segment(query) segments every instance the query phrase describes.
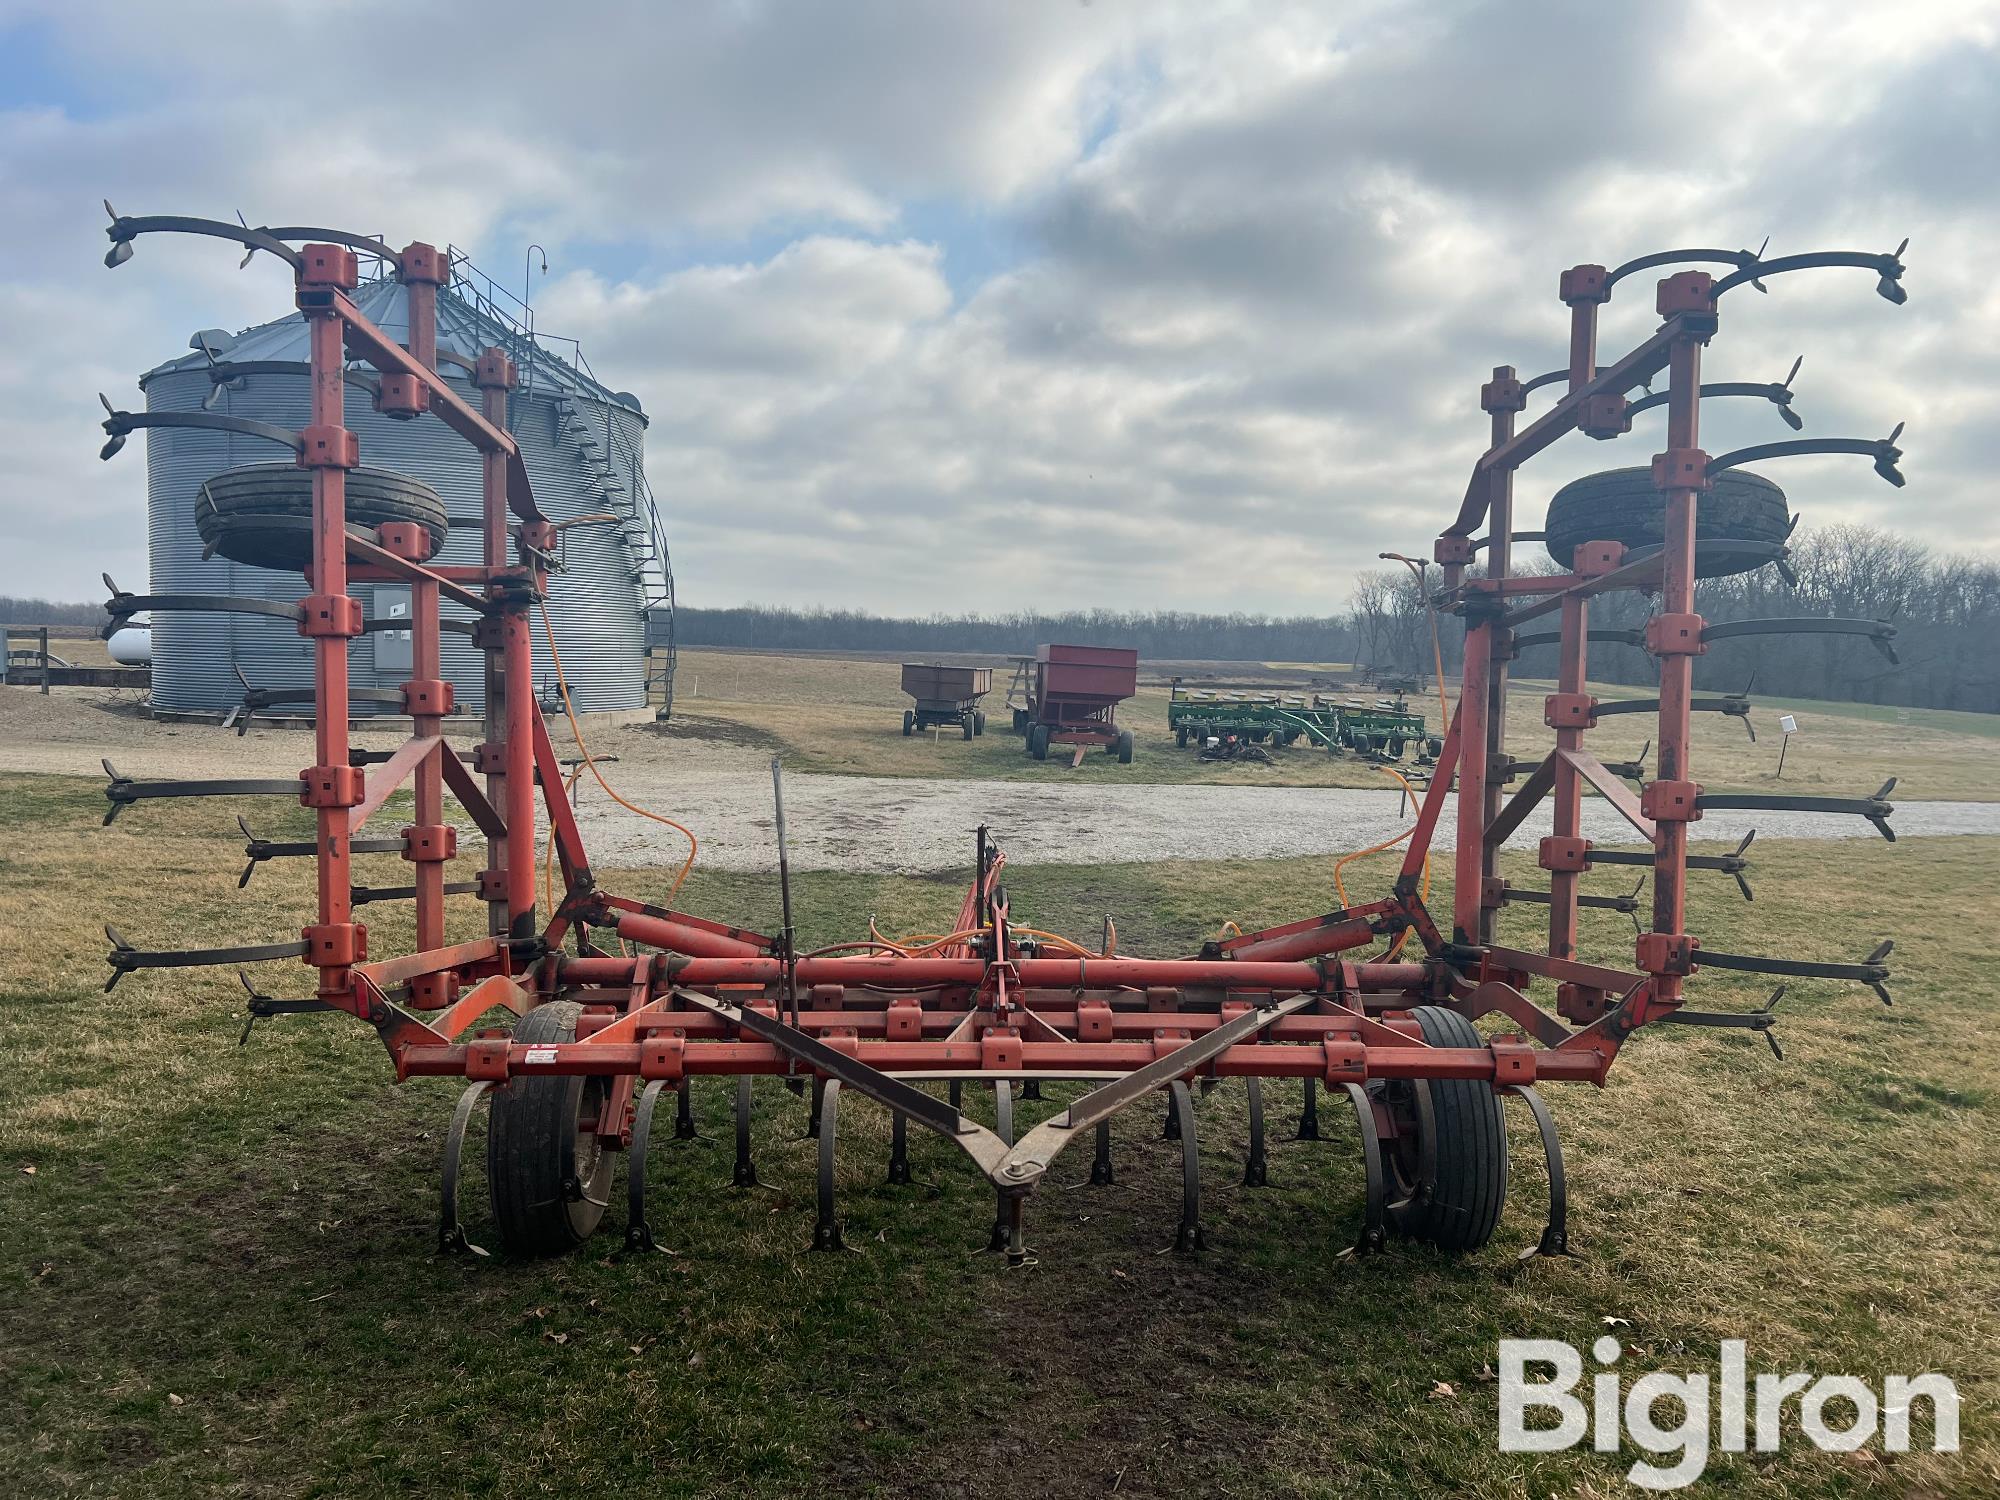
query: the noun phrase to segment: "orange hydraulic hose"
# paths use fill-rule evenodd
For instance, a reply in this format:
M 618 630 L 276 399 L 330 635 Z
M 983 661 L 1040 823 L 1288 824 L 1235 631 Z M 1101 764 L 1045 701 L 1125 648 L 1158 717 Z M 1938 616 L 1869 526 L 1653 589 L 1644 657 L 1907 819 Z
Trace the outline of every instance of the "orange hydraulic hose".
M 698 854 L 698 841 L 692 831 L 673 819 L 639 806 L 622 797 L 605 779 L 588 749 L 572 705 L 546 602 L 540 608 L 546 638 L 557 679 L 566 718 L 583 761 L 603 791 L 621 806 L 634 813 L 673 828 L 688 840 L 689 851 L 670 888 L 666 900 L 670 904 L 685 880 Z
M 1022 926 L 1012 926 L 1011 931 L 1034 937 L 1044 941 L 1054 943 L 1075 956 L 1084 958 L 1103 957 L 1111 957 L 1109 953 L 1100 954 L 1090 950 L 1072 940 L 1057 934 Z

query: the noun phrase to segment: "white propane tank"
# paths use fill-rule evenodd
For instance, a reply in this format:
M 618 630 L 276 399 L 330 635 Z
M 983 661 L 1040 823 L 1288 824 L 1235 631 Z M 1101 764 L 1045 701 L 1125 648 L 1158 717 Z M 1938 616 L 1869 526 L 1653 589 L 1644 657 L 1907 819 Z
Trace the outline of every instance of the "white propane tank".
M 150 627 L 128 625 L 114 632 L 106 645 L 113 662 L 127 666 L 146 666 L 151 664 L 151 648 Z

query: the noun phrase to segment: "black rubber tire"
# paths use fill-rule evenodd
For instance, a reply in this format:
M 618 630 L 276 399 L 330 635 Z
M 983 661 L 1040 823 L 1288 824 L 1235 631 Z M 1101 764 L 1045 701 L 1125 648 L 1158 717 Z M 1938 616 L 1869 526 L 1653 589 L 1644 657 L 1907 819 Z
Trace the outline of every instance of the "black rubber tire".
M 903 719 L 902 733 L 906 738 L 914 733 L 915 715 L 914 711 L 906 710 Z
M 1664 535 L 1664 498 L 1654 486 L 1649 468 L 1625 468 L 1586 476 L 1561 487 L 1550 500 L 1545 525 L 1547 550 L 1560 567 L 1572 568 L 1576 547 L 1591 541 L 1617 541 L 1641 556 L 1662 546 Z M 1696 512 L 1697 542 L 1735 540 L 1765 543 L 1783 543 L 1792 522 L 1783 489 L 1763 476 L 1737 468 L 1715 475 L 1712 490 L 1698 496 Z M 1752 570 L 1770 559 L 1714 550 L 1697 560 L 1697 577 L 1719 577 Z
M 983 736 L 986 726 L 986 716 L 983 711 L 975 711 L 973 716 L 974 724 L 974 735 Z
M 1433 736 L 1426 741 L 1430 758 L 1435 759 L 1441 755 L 1443 747 L 1443 738 Z
M 962 714 L 960 721 L 964 740 L 969 742 L 974 738 L 975 730 L 974 719 L 971 713 Z
M 1050 732 L 1047 726 L 1039 724 L 1029 726 L 1027 734 L 1027 744 L 1028 752 L 1036 761 L 1046 761 L 1049 752 L 1050 742 Z
M 1428 1090 L 1435 1129 L 1435 1182 L 1430 1195 L 1414 1199 L 1391 1219 L 1402 1234 L 1454 1254 L 1478 1250 L 1491 1239 L 1505 1203 L 1508 1171 L 1507 1139 L 1502 1101 L 1485 1080 L 1430 1080 L 1410 1082 L 1402 1087 Z M 1433 1006 L 1419 1006 L 1411 1011 L 1427 1044 L 1445 1047 L 1483 1047 L 1486 1043 L 1471 1022 L 1455 1012 Z M 1383 1143 L 1384 1169 L 1393 1201 L 1399 1176 L 1405 1178 L 1390 1142 Z M 1396 1085 L 1370 1085 L 1373 1093 Z
M 206 546 L 233 561 L 279 570 L 300 571 L 311 563 L 312 472 L 287 464 L 256 464 L 230 469 L 204 482 L 195 504 L 195 524 Z M 433 556 L 444 543 L 448 525 L 444 502 L 433 488 L 396 472 L 363 467 L 347 470 L 345 511 L 350 528 L 368 532 L 388 522 L 416 522 L 428 531 Z
M 1012 711 L 1013 733 L 1023 733 L 1029 728 L 1029 716 L 1026 710 L 1017 708 Z
M 1119 764 L 1129 765 L 1133 758 L 1135 742 L 1131 731 L 1120 731 L 1114 746 Z
M 1176 740 L 1177 748 L 1185 749 L 1189 742 L 1189 732 L 1187 728 L 1181 727 L 1176 730 Z
M 1405 740 L 1399 736 L 1391 736 L 1388 743 L 1388 753 L 1392 759 L 1400 760 L 1405 752 Z
M 565 1253 L 586 1241 L 603 1220 L 616 1160 L 592 1135 L 579 1139 L 578 1119 L 596 1116 L 605 1105 L 610 1083 L 604 1078 L 529 1076 L 514 1078 L 493 1093 L 488 1138 L 488 1175 L 493 1215 L 505 1249 L 517 1255 L 542 1256 Z M 522 1044 L 573 1042 L 582 1007 L 574 1002 L 548 1002 L 534 1008 L 515 1025 L 513 1039 Z

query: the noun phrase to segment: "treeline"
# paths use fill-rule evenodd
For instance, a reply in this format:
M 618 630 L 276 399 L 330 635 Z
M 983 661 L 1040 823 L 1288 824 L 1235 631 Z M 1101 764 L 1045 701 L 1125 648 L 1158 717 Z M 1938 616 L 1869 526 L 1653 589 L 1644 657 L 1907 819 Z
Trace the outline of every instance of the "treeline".
M 1790 545 L 1796 589 L 1772 567 L 1696 583 L 1696 610 L 1712 623 L 1799 616 L 1886 620 L 1895 626 L 1894 647 L 1901 665 L 1892 665 L 1864 636 L 1771 634 L 1716 642 L 1693 662 L 1696 687 L 1713 694 L 1755 688 L 1791 696 L 1913 707 L 2000 712 L 2000 669 L 1992 645 L 2000 633 L 2000 561 L 1936 552 L 1872 527 L 1838 525 L 1800 532 Z M 1414 669 L 1428 668 L 1433 654 L 1421 596 L 1407 569 L 1366 572 L 1357 578 L 1349 620 L 1363 662 Z M 1592 680 L 1647 685 L 1657 681 L 1656 662 L 1637 646 L 1594 642 L 1588 650 Z M 1592 630 L 1640 629 L 1657 606 L 1657 597 L 1626 592 L 1603 595 L 1591 603 Z M 1522 677 L 1551 678 L 1558 669 L 1553 645 L 1524 650 L 1512 669 Z M 1461 630 L 1448 619 L 1440 633 L 1448 674 L 1457 672 Z M 1557 628 L 1551 615 L 1526 628 L 1532 634 Z M 1522 571 L 1537 571 L 1535 559 L 1523 558 Z M 1553 569 L 1545 555 L 1539 569 Z
M 1207 615 L 1170 611 L 1135 612 L 1098 609 L 1058 613 L 960 614 L 901 619 L 848 610 L 794 609 L 753 606 L 719 609 L 680 607 L 675 612 L 675 633 L 680 645 L 781 650 L 856 650 L 869 652 L 1031 654 L 1039 644 L 1052 642 L 1137 648 L 1143 660 L 1220 660 L 1351 661 L 1356 638 L 1349 621 L 1340 617 L 1272 617 L 1250 614 Z
M 102 626 L 107 620 L 102 603 L 57 603 L 42 599 L 0 596 L 0 623 L 17 626 Z

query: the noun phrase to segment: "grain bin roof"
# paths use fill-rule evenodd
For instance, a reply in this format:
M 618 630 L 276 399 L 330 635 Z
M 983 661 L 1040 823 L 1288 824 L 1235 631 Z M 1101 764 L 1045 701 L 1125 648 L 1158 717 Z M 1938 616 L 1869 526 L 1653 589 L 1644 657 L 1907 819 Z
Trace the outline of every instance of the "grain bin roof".
M 523 387 L 540 392 L 556 391 L 594 401 L 616 404 L 645 417 L 635 396 L 612 390 L 539 344 L 529 348 L 517 330 L 479 310 L 448 288 L 440 288 L 437 302 L 438 344 L 469 359 L 488 346 L 500 346 L 522 365 Z M 214 329 L 200 330 L 189 339 L 192 352 L 154 367 L 139 378 L 141 389 L 156 375 L 207 368 L 211 358 L 225 362 L 280 361 L 307 363 L 310 343 L 303 317 L 298 312 L 230 335 Z M 408 305 L 406 288 L 391 278 L 361 284 L 352 297 L 360 311 L 398 343 L 408 343 Z

